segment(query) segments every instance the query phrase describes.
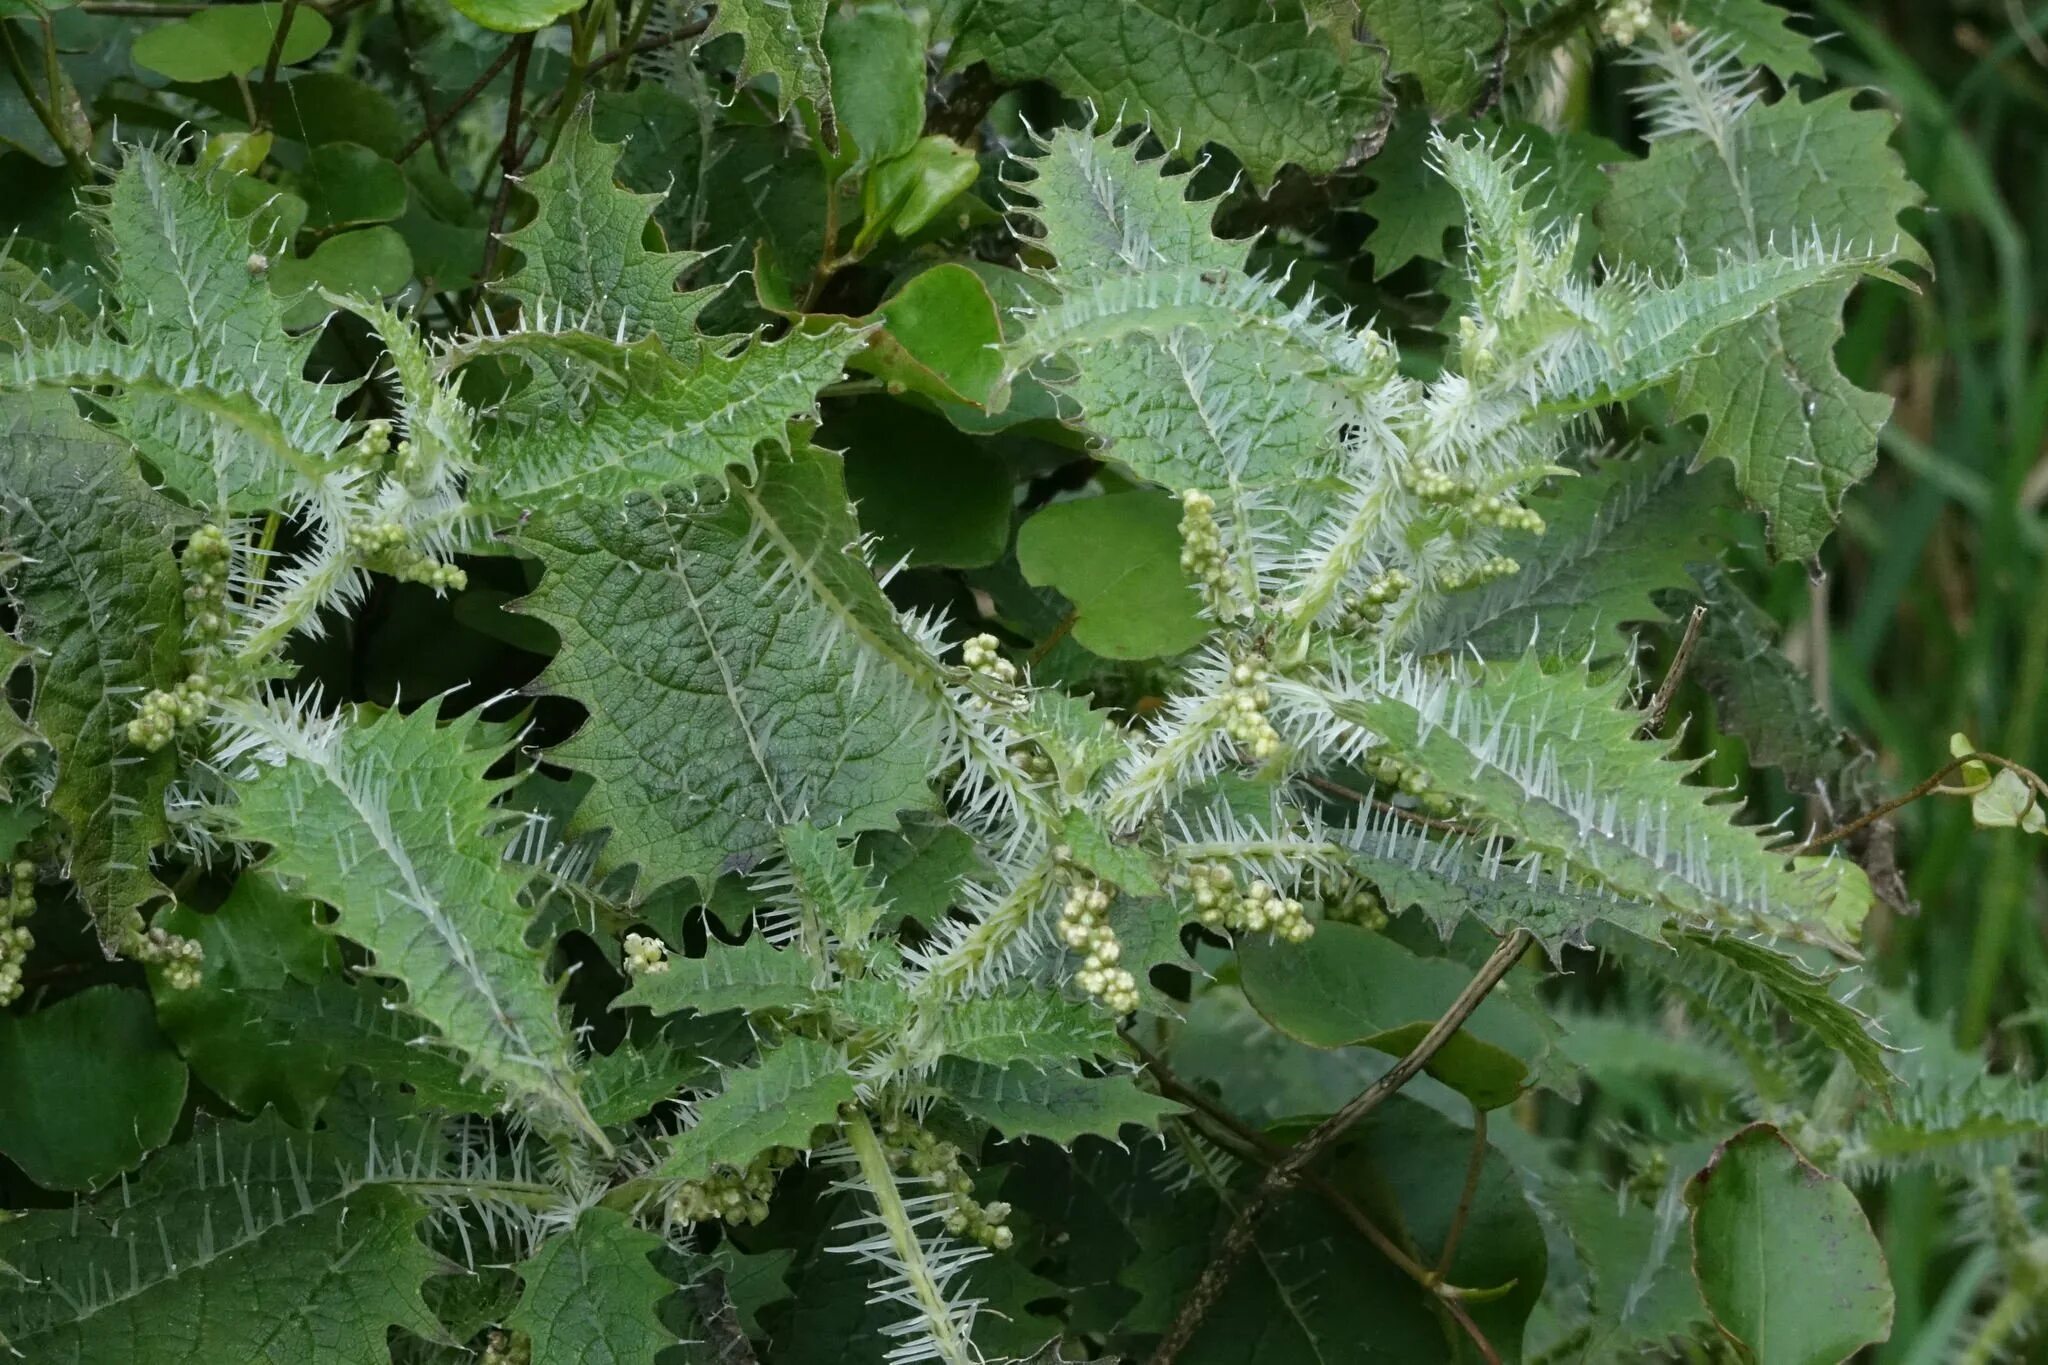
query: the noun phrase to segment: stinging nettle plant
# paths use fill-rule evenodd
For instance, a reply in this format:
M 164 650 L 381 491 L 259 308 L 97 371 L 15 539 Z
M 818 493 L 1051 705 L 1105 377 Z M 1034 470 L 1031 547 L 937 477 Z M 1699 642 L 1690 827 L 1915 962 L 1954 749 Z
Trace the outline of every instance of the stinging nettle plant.
M 2010 1281 L 2005 1319 L 2030 1303 L 2026 1197 L 2010 1170 L 2048 1108 L 1947 1044 L 1902 999 L 1857 995 L 1879 820 L 1845 779 L 1817 813 L 1756 828 L 1669 716 L 1701 618 L 1661 674 L 1637 667 L 1683 597 L 1713 603 L 1705 666 L 1806 695 L 1714 567 L 1741 494 L 1785 555 L 1810 555 L 1868 467 L 1884 405 L 1834 371 L 1842 302 L 1858 280 L 1924 264 L 1884 117 L 1792 80 L 1819 74 L 1764 4 L 1509 6 L 1496 39 L 1438 51 L 1404 6 L 1147 9 L 1206 34 L 1220 66 L 1157 83 L 1090 36 L 1082 6 L 986 3 L 938 20 L 896 6 L 458 4 L 447 32 L 525 35 L 409 148 L 308 132 L 316 75 L 229 70 L 252 127 L 139 42 L 198 129 L 95 148 L 60 140 L 92 258 L 0 261 L 0 1343 L 29 1361 L 1620 1360 L 1680 1342 L 1792 1340 L 1819 1361 L 1883 1338 L 1892 1312 L 1880 1256 L 1848 1186 L 1927 1168 L 1978 1193 Z M 1579 62 L 1626 46 L 1648 155 L 1587 170 L 1563 132 L 1489 116 L 1436 127 L 1427 111 L 1544 105 L 1535 36 Z M 420 236 L 360 223 L 366 186 L 468 127 L 488 217 L 468 280 L 436 278 Z M 1440 321 L 1329 264 L 1346 250 L 1284 220 L 1362 163 L 1378 271 L 1442 269 Z M 1568 1111 L 1631 1069 L 1700 1085 L 1686 1126 L 1615 1123 L 1570 1157 L 1538 1106 Z M 2039 825 L 2033 774 L 1964 745 L 1956 766 L 1984 824 Z M 407 257 L 396 283 L 320 264 L 329 245 L 386 232 Z M 1834 1276 L 1839 1312 L 1758 1301 L 1771 1277 Z M 656 176 L 637 154 L 684 115 L 704 145 Z M 416 624 L 365 685 L 364 645 L 401 612 Z

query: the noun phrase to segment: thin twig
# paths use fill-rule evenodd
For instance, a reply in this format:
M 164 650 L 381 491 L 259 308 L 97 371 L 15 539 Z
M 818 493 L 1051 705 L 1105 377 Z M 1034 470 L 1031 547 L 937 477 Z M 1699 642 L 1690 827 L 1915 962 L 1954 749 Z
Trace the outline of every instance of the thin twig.
M 519 167 L 517 138 L 522 110 L 525 83 L 534 36 L 529 33 L 520 36 L 514 44 L 515 56 L 503 136 L 500 147 L 500 182 L 487 230 L 485 250 L 479 280 L 488 281 L 491 276 L 499 246 L 499 238 L 509 206 L 510 191 Z
M 1707 611 L 1705 604 L 1698 604 L 1692 608 L 1682 637 L 1664 677 L 1647 709 L 1640 729 L 1643 734 L 1652 734 L 1660 730 L 1679 687 L 1682 682 L 1699 639 Z
M 260 120 L 257 130 L 268 126 L 278 70 L 289 33 L 301 0 L 283 0 L 276 28 L 266 57 L 260 89 L 261 93 L 258 105 Z
M 1078 610 L 1070 610 L 1036 646 L 1028 657 L 1027 663 L 1032 666 L 1039 664 L 1061 640 L 1069 634 L 1078 621 Z
M 425 127 L 403 146 L 394 159 L 402 164 L 422 146 L 437 138 L 444 128 L 485 90 L 517 52 L 519 43 L 507 45 L 484 71 L 437 117 L 430 117 Z
M 1355 1125 L 1414 1077 L 1454 1035 L 1535 940 L 1526 929 L 1517 929 L 1503 941 L 1441 1018 L 1394 1067 L 1321 1124 L 1276 1163 L 1240 1207 L 1195 1286 L 1173 1320 L 1151 1358 L 1151 1365 L 1172 1365 L 1225 1288 L 1252 1241 L 1259 1217 L 1274 1198 L 1301 1180 L 1301 1173 Z
M 1307 784 L 1326 795 L 1372 808 L 1418 826 L 1441 832 L 1477 837 L 1485 833 L 1481 829 L 1458 822 L 1429 817 L 1368 795 L 1315 774 L 1304 774 L 1303 779 Z
M 1470 1337 L 1488 1365 L 1498 1365 L 1499 1357 L 1484 1334 L 1465 1309 L 1458 1294 L 1443 1282 L 1442 1273 L 1433 1273 L 1419 1263 L 1360 1208 L 1340 1186 L 1314 1172 L 1303 1172 L 1298 1178 L 1345 1217 L 1392 1264 L 1437 1298 Z M 1210 1137 L 1269 1168 L 1287 1156 L 1288 1148 L 1256 1130 L 1175 1074 L 1167 1063 L 1126 1032 L 1122 1036 L 1143 1061 L 1161 1094 L 1188 1104 L 1216 1128 L 1207 1130 Z M 1483 1147 L 1484 1113 L 1479 1116 Z
M 406 9 L 405 0 L 392 0 L 392 15 L 404 53 L 405 66 L 423 115 L 427 121 L 424 134 L 434 153 L 437 165 L 445 173 L 451 168 L 440 134 L 440 126 L 433 111 L 431 84 L 415 58 L 416 43 Z
M 615 50 L 592 62 L 586 70 L 586 76 L 594 75 L 616 62 L 662 49 L 699 36 L 705 32 L 715 11 L 715 5 L 706 15 L 659 36 L 642 40 Z
M 1879 805 L 1852 820 L 1789 851 L 1790 856 L 1802 856 L 1851 836 L 1875 822 L 1937 790 L 1945 780 L 1971 762 L 1990 764 L 2013 772 L 2027 782 L 2033 790 L 2035 804 L 2039 806 L 2048 795 L 2048 781 L 2025 766 L 1996 754 L 1978 751 L 1959 756 L 1900 796 Z
M 1487 1150 L 1487 1112 L 1474 1105 L 1473 1144 L 1461 1195 L 1442 1247 L 1433 1278 L 1440 1283 L 1449 1275 L 1461 1237 L 1469 1220 L 1482 1174 Z

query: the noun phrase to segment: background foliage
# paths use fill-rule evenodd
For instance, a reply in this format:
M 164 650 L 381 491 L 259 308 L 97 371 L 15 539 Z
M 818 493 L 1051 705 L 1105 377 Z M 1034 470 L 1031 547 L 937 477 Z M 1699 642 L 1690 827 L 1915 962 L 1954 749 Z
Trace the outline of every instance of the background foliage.
M 11 857 L 0 935 L 0 1341 L 27 1360 L 281 1361 L 986 1359 L 1954 1361 L 2034 1358 L 2047 1283 L 2033 1194 L 2048 1108 L 2037 772 L 2048 759 L 2043 365 L 2032 249 L 2048 52 L 2021 4 L 1268 2 L 397 0 L 201 5 L 0 0 L 0 309 L 0 850 Z M 1948 786 L 1789 865 L 1739 825 L 1837 830 L 1936 772 Z

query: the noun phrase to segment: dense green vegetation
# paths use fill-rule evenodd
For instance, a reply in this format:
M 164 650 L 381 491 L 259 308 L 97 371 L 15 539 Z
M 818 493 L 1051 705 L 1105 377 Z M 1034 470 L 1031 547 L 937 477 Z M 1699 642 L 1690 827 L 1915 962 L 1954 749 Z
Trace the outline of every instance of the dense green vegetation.
M 247 1362 L 1384 1361 L 1993 1362 L 2047 1351 L 2048 1254 L 2035 1199 L 2048 1114 L 2042 861 L 2048 710 L 2048 385 L 2033 259 L 2048 49 L 2018 5 L 1781 7 L 1766 0 L 286 0 L 283 4 L 0 1 L 0 1161 L 0 1347 L 31 1361 Z

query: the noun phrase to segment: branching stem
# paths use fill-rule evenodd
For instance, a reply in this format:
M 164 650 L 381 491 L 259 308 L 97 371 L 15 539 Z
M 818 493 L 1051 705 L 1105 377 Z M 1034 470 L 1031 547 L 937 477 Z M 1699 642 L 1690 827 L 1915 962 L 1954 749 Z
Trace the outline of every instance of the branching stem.
M 1259 1217 L 1276 1197 L 1299 1182 L 1303 1171 L 1343 1137 L 1349 1130 L 1413 1078 L 1455 1034 L 1535 940 L 1527 930 L 1517 929 L 1501 943 L 1460 995 L 1405 1058 L 1321 1124 L 1274 1165 L 1238 1211 L 1201 1276 L 1152 1355 L 1150 1365 L 1172 1365 L 1223 1292 L 1243 1255 L 1250 1247 Z

